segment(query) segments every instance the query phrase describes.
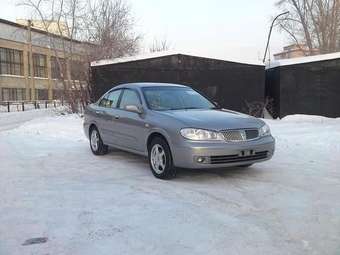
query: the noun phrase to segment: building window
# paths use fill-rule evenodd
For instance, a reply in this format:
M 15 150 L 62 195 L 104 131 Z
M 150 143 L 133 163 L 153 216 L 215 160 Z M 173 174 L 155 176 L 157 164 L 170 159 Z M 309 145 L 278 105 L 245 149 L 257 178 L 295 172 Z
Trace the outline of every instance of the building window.
M 18 75 L 23 76 L 23 52 L 18 50 L 11 49 L 5 48 L 0 48 L 0 73 L 3 74 Z
M 10 96 L 10 89 L 6 88 L 2 88 L 2 101 L 11 101 Z
M 2 101 L 21 101 L 26 99 L 25 89 L 19 88 L 2 88 Z
M 16 89 L 16 100 L 23 101 L 21 100 L 25 100 L 26 96 L 25 98 L 25 89 Z
M 36 94 L 35 96 L 36 100 L 48 100 L 48 90 L 46 89 L 35 89 L 35 94 Z
M 46 55 L 35 53 L 32 54 L 33 58 L 33 67 L 34 77 L 38 77 L 47 78 L 47 59 Z M 29 75 L 31 75 L 30 60 L 30 55 L 28 52 L 28 67 Z
M 46 55 L 45 55 L 34 53 L 33 56 L 33 64 L 34 76 L 37 77 L 42 77 L 46 78 L 47 76 L 47 62 Z
M 62 67 L 62 73 L 60 70 L 57 59 L 56 57 L 51 57 L 51 73 L 52 79 L 62 79 L 62 74 L 65 80 L 67 76 L 66 71 L 66 66 L 65 59 L 59 58 L 60 63 Z

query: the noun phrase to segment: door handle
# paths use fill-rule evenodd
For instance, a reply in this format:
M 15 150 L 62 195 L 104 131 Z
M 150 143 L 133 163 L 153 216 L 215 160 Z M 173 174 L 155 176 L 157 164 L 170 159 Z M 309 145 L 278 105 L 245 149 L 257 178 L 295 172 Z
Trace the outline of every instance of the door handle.
M 99 111 L 95 111 L 95 113 L 99 115 L 103 114 L 103 112 Z
M 114 117 L 115 119 L 119 119 L 121 117 L 119 115 L 115 115 Z

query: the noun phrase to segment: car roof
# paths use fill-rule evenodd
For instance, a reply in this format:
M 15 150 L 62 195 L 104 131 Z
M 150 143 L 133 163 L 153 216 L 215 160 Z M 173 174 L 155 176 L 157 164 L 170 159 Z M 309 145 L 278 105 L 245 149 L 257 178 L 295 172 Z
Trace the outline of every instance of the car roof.
M 146 82 L 140 82 L 138 83 L 128 83 L 119 85 L 114 87 L 114 89 L 123 88 L 137 88 L 154 87 L 187 87 L 187 86 L 179 84 L 165 83 Z

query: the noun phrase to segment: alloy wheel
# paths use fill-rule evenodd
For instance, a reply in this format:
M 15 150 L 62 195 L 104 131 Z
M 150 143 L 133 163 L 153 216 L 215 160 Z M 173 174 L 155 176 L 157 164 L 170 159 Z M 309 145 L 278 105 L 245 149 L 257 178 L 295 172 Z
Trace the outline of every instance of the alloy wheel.
M 162 174 L 164 171 L 166 167 L 166 155 L 164 150 L 162 146 L 158 144 L 156 144 L 152 147 L 151 152 L 151 164 L 154 171 L 158 174 Z
M 94 129 L 93 131 L 92 129 L 90 141 L 92 149 L 95 151 L 98 151 L 99 145 L 99 138 L 100 140 L 99 136 L 98 131 Z

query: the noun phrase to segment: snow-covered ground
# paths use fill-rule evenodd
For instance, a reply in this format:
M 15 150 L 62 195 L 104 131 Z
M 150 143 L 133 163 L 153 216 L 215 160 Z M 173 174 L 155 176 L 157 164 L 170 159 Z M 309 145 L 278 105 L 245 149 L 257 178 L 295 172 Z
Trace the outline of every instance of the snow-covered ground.
M 0 131 L 9 130 L 19 126 L 24 123 L 31 120 L 38 118 L 49 116 L 54 116 L 57 114 L 66 113 L 67 111 L 67 107 L 59 106 L 61 107 L 53 108 L 41 109 L 37 110 L 33 109 L 29 111 L 22 112 L 22 111 L 6 113 L 0 113 Z
M 75 115 L 62 116 L 51 111 L 32 112 L 30 117 L 13 116 L 20 113 L 0 114 L 0 255 L 49 254 L 81 255 L 124 254 L 257 254 L 340 254 L 340 119 L 330 119 L 314 116 L 290 116 L 280 121 L 268 121 L 277 140 L 277 150 L 273 160 L 245 169 L 235 168 L 203 171 L 181 170 L 175 180 L 161 181 L 153 177 L 144 158 L 115 150 L 103 157 L 93 157 L 82 131 L 82 119 Z M 48 237 L 47 243 L 22 246 L 25 240 L 38 237 Z M 9 118 L 17 121 L 11 126 Z

